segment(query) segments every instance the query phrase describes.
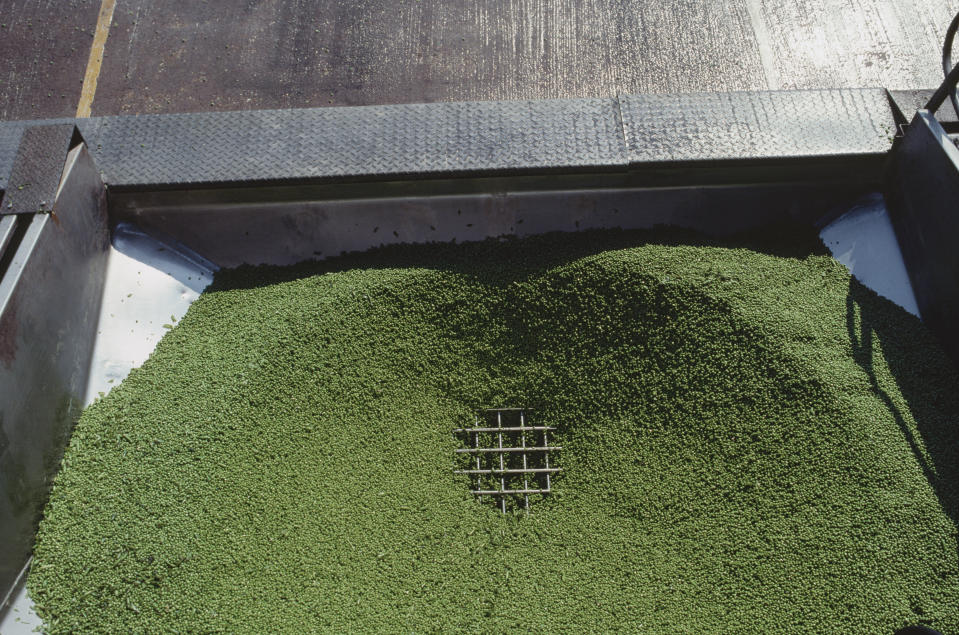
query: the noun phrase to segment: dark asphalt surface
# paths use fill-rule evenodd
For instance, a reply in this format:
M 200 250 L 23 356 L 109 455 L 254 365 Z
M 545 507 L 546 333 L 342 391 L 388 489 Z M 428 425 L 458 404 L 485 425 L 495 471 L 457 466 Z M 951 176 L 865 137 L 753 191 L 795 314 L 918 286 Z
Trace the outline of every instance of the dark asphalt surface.
M 939 42 L 959 0 L 932 2 L 921 0 L 296 0 L 198 0 L 174 3 L 151 0 L 117 0 L 91 114 L 98 115 L 473 100 L 605 96 L 618 94 L 752 89 L 854 87 L 921 88 L 939 84 Z M 18 119 L 72 115 L 75 110 L 97 19 L 99 0 L 0 0 L 0 119 Z
M 0 120 L 73 116 L 76 110 L 101 0 L 0 0 Z

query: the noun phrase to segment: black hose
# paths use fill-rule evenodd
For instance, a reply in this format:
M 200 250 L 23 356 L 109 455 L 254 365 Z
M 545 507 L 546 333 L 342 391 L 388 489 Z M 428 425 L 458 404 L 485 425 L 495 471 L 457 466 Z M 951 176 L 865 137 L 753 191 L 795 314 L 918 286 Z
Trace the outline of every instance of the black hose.
M 956 33 L 959 28 L 959 13 L 957 13 L 950 24 L 947 30 L 943 46 L 942 61 L 942 66 L 945 77 L 949 78 L 950 74 L 953 69 L 952 58 L 952 52 L 953 44 Z M 953 82 L 950 92 L 948 93 L 957 116 L 959 116 L 959 90 Z

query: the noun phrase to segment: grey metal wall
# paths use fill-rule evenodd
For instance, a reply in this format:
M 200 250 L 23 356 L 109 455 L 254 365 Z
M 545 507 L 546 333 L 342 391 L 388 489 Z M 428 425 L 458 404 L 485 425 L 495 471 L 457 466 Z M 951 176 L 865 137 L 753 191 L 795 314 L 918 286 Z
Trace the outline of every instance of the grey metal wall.
M 956 328 L 959 315 L 959 251 L 956 247 L 959 225 L 959 149 L 930 112 L 921 109 L 913 119 L 901 141 L 894 150 L 890 165 L 887 194 L 890 210 L 922 318 L 940 339 L 948 353 L 959 365 L 959 333 Z
M 18 243 L 9 245 L 0 261 L 7 266 L 0 283 L 0 546 L 0 600 L 9 591 L 27 562 L 33 546 L 34 532 L 73 425 L 82 408 L 109 251 L 106 190 L 89 154 L 81 144 L 69 154 L 52 212 L 3 217 L 8 225 L 19 224 Z

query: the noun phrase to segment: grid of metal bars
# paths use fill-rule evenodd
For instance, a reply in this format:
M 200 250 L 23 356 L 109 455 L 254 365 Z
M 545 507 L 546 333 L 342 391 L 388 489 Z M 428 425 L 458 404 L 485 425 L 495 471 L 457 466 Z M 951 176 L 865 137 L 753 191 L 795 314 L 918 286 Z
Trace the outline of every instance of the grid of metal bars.
M 528 514 L 531 495 L 545 495 L 551 492 L 552 482 L 551 477 L 562 469 L 550 465 L 550 455 L 561 450 L 560 446 L 550 445 L 548 434 L 556 428 L 548 426 L 529 425 L 526 408 L 497 408 L 484 410 L 476 414 L 473 427 L 454 429 L 454 433 L 465 446 L 455 450 L 464 466 L 453 472 L 472 476 L 472 494 L 494 499 L 504 515 L 510 507 L 522 507 Z

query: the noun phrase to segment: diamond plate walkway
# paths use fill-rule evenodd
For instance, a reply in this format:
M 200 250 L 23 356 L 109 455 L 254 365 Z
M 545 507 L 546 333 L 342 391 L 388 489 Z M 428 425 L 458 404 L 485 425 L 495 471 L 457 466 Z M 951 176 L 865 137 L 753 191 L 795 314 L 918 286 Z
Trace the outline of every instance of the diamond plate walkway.
M 622 172 L 650 165 L 680 165 L 729 160 L 776 160 L 883 155 L 890 147 L 895 125 L 884 89 L 836 89 L 826 90 L 695 93 L 679 95 L 631 95 L 618 98 L 490 102 L 470 102 L 108 117 L 75 120 L 108 186 L 115 189 L 157 189 L 232 184 L 252 185 L 304 182 L 338 182 L 551 173 Z M 0 186 L 5 186 L 23 130 L 28 126 L 69 120 L 0 123 Z

